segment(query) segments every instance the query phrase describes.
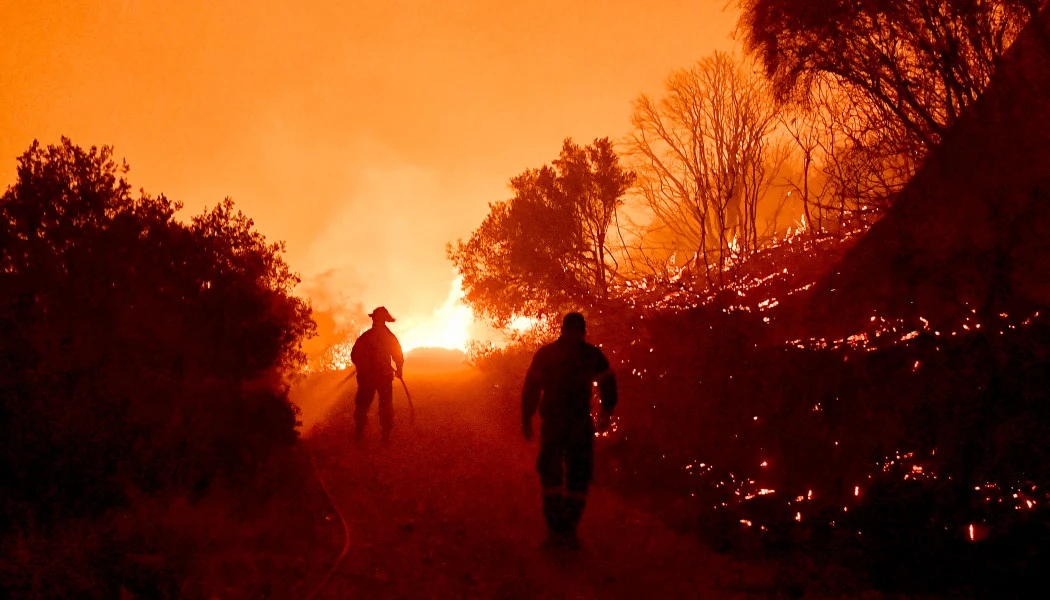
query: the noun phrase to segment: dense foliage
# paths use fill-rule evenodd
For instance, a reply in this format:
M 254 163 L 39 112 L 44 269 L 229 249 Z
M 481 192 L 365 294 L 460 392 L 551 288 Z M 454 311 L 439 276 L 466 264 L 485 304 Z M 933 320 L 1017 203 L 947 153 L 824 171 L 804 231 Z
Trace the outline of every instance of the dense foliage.
M 605 299 L 616 269 L 615 258 L 609 248 L 608 233 L 625 193 L 635 176 L 622 167 L 609 139 L 603 138 L 584 148 L 566 139 L 559 157 L 550 165 L 528 170 L 510 181 L 514 195 L 510 200 L 491 203 L 489 214 L 467 242 L 459 241 L 447 248 L 449 257 L 463 278 L 465 298 L 477 312 L 502 325 L 515 316 L 549 315 L 564 307 L 592 305 Z
M 35 142 L 18 161 L 17 180 L 0 198 L 0 407 L 0 475 L 6 483 L 0 494 L 0 512 L 7 527 L 95 512 L 124 502 L 129 494 L 167 490 L 203 492 L 219 473 L 235 477 L 249 472 L 274 449 L 293 443 L 297 437 L 295 410 L 288 400 L 284 376 L 301 363 L 300 342 L 314 330 L 308 305 L 290 293 L 297 280 L 282 258 L 282 244 L 269 244 L 229 199 L 184 224 L 174 217 L 180 205 L 162 196 L 134 195 L 125 177 L 127 166 L 115 163 L 111 147 L 84 149 L 63 138 L 62 144 L 44 147 Z

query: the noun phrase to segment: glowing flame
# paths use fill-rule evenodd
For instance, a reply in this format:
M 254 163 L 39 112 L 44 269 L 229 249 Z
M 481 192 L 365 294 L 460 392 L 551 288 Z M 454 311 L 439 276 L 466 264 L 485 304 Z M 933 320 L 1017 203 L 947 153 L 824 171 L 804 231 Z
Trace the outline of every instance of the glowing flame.
M 519 316 L 510 320 L 507 326 L 508 329 L 519 333 L 523 333 L 532 329 L 542 323 L 539 319 L 523 316 Z
M 470 337 L 469 330 L 474 321 L 472 311 L 463 301 L 462 277 L 457 277 L 452 283 L 450 292 L 444 304 L 433 312 L 432 317 L 422 322 L 407 321 L 403 330 L 397 331 L 398 327 L 393 328 L 398 335 L 404 351 L 425 347 L 444 348 L 465 351 Z

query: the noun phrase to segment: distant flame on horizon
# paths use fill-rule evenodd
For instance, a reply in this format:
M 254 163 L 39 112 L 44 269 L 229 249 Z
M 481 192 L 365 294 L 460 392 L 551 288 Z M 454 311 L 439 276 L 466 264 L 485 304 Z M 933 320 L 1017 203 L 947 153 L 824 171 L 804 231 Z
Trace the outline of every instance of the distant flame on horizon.
M 475 321 L 472 311 L 463 301 L 462 276 L 458 276 L 452 283 L 450 291 L 445 303 L 434 311 L 431 317 L 425 320 L 416 320 L 406 319 L 404 329 L 396 326 L 392 328 L 398 336 L 405 352 L 418 348 L 429 347 L 466 351 L 470 336 L 470 330 Z
M 464 301 L 465 294 L 462 287 L 462 276 L 456 276 L 451 283 L 449 293 L 443 304 L 426 317 L 398 315 L 398 320 L 389 327 L 397 336 L 405 353 L 420 348 L 440 348 L 465 352 L 472 341 L 486 342 L 501 347 L 510 341 L 508 333 L 522 334 L 542 324 L 541 319 L 521 316 L 511 319 L 504 330 L 498 330 L 475 318 L 472 310 Z M 319 359 L 319 364 L 309 370 L 318 369 L 322 371 L 347 369 L 351 367 L 350 352 L 355 340 L 370 327 L 363 327 L 354 334 L 348 334 L 346 339 L 328 347 Z

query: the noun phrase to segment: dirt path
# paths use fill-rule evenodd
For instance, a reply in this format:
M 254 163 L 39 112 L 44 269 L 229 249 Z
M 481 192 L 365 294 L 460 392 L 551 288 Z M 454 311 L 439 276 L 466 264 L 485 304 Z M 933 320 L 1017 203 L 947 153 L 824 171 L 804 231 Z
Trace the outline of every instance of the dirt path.
M 389 448 L 378 445 L 377 422 L 370 423 L 370 444 L 360 449 L 351 442 L 350 385 L 335 391 L 344 397 L 309 435 L 321 469 L 352 530 L 350 551 L 321 598 L 718 598 L 745 597 L 740 584 L 757 576 L 725 558 L 703 551 L 692 538 L 675 534 L 648 515 L 624 503 L 597 482 L 580 532 L 585 548 L 580 552 L 553 552 L 539 548 L 545 532 L 540 508 L 538 479 L 532 467 L 537 447 L 521 440 L 515 407 L 486 391 L 477 377 L 467 374 L 410 378 L 417 415 L 416 425 L 408 424 L 404 395 L 397 389 L 395 399 L 399 423 L 394 442 Z

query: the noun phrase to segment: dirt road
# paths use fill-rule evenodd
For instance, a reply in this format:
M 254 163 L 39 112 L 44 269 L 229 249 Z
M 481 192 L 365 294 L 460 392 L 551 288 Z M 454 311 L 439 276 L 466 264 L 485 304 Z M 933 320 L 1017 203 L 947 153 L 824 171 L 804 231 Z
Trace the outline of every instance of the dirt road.
M 522 440 L 514 392 L 494 393 L 475 373 L 465 373 L 408 377 L 416 407 L 416 423 L 410 425 L 404 392 L 395 388 L 397 431 L 391 446 L 380 447 L 374 407 L 367 446 L 359 449 L 351 440 L 351 384 L 339 386 L 335 377 L 314 387 L 340 399 L 307 435 L 321 471 L 350 526 L 350 551 L 320 598 L 720 598 L 745 597 L 743 582 L 762 577 L 755 572 L 702 549 L 694 539 L 670 531 L 651 516 L 626 504 L 597 481 L 580 532 L 585 549 L 578 552 L 544 550 L 540 546 L 545 533 L 540 506 L 540 487 L 533 466 L 537 445 Z

